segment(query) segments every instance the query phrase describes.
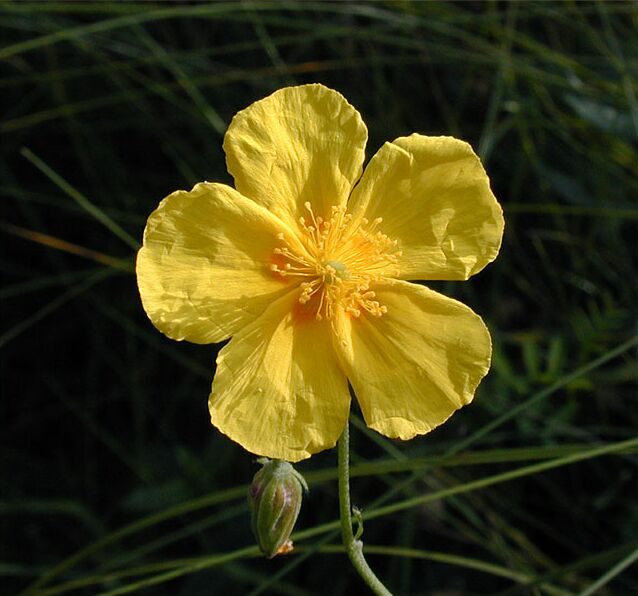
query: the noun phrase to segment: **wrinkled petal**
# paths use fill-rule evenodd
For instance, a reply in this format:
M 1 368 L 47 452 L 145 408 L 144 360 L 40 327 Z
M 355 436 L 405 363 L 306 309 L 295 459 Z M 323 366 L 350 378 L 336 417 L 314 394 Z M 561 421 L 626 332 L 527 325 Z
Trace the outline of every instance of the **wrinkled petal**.
M 272 304 L 258 319 L 237 333 L 219 353 L 209 406 L 212 422 L 219 430 L 251 452 L 259 455 L 296 462 L 320 451 L 334 446 L 345 425 L 349 411 L 350 399 L 346 376 L 340 369 L 332 345 L 330 326 L 298 312 L 298 291 L 293 291 Z
M 138 254 L 136 267 L 138 283 L 144 309 L 155 326 L 166 335 L 177 340 L 185 339 L 197 343 L 209 343 L 222 341 L 263 312 L 268 304 L 289 290 L 288 282 L 270 272 L 268 260 L 278 242 L 275 235 L 285 228 L 284 224 L 266 210 L 229 187 L 221 184 L 199 183 L 190 191 L 177 191 L 166 197 L 148 219 L 142 247 Z
M 377 318 L 364 312 L 359 318 L 350 318 L 341 311 L 336 327 L 338 339 L 335 344 L 368 426 L 391 438 L 409 439 L 418 434 L 425 434 L 444 422 L 458 409 L 472 400 L 476 388 L 489 369 L 491 354 L 490 335 L 481 318 L 465 305 L 419 285 L 401 281 L 375 286 L 376 298 L 387 307 L 387 314 Z
M 384 219 L 379 228 L 389 237 L 398 241 L 403 254 L 399 264 L 401 279 L 458 280 L 466 279 L 479 271 L 496 258 L 500 247 L 504 224 L 501 208 L 490 189 L 489 180 L 481 163 L 469 144 L 451 137 L 430 137 L 414 134 L 385 144 L 371 160 L 353 193 L 349 206 L 356 219 L 364 216 L 370 220 L 380 217 Z
M 225 136 L 224 143 L 228 170 L 234 178 L 237 190 L 256 201 L 289 223 L 294 226 L 300 216 L 309 216 L 303 204 L 310 201 L 316 216 L 328 217 L 332 205 L 345 205 L 350 191 L 361 174 L 367 137 L 367 130 L 357 110 L 340 94 L 319 84 L 313 84 L 281 89 L 236 114 L 231 123 Z

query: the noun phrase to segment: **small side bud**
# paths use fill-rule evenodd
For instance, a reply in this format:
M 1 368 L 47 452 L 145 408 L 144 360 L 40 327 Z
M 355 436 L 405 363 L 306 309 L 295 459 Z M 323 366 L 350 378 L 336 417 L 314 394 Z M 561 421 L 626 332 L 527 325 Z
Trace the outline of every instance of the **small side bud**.
M 303 492 L 308 490 L 305 480 L 293 467 L 290 463 L 280 460 L 270 460 L 263 458 L 257 461 L 263 466 L 255 475 L 249 490 L 248 500 L 251 511 L 251 521 L 252 529 L 259 547 L 263 554 L 269 558 L 292 551 L 292 543 L 289 539 L 300 511 Z

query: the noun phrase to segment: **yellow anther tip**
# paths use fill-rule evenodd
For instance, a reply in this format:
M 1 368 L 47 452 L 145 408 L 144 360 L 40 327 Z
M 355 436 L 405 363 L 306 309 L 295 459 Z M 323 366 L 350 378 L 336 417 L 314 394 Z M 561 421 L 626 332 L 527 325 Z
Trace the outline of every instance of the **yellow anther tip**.
M 367 218 L 350 214 L 345 205 L 332 205 L 324 212 L 329 214 L 328 219 L 316 215 L 310 201 L 302 203 L 309 214 L 308 219 L 298 217 L 299 227 L 293 232 L 286 230 L 276 234 L 277 239 L 284 244 L 272 251 L 278 256 L 277 263 L 269 266 L 271 271 L 296 282 L 299 288 L 298 302 L 311 309 L 316 321 L 332 320 L 338 307 L 357 319 L 364 312 L 380 318 L 388 310 L 377 301 L 375 292 L 369 290 L 370 285 L 383 281 L 392 283 L 392 277 L 398 276 L 397 260 L 403 253 L 396 250 L 398 243 L 376 229 L 384 218 L 378 216 L 370 222 Z M 290 243 L 294 234 L 299 243 Z

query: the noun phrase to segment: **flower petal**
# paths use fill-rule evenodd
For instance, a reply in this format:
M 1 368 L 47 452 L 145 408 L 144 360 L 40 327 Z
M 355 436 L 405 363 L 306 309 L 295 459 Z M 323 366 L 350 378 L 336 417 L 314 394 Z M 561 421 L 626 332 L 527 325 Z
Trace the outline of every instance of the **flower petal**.
M 293 291 L 275 302 L 255 321 L 237 333 L 219 353 L 209 406 L 212 422 L 218 429 L 252 453 L 293 462 L 334 446 L 345 425 L 349 411 L 350 399 L 346 377 L 338 365 L 332 342 L 330 326 L 325 322 L 297 315 L 299 292 Z
M 490 189 L 489 180 L 481 163 L 469 144 L 451 137 L 427 137 L 416 133 L 384 145 L 371 160 L 353 193 L 349 207 L 355 218 L 364 216 L 371 220 L 382 216 L 381 230 L 391 238 L 399 241 L 403 255 L 400 261 L 400 277 L 404 279 L 445 280 L 466 279 L 479 271 L 496 258 L 500 247 L 504 224 L 502 210 Z
M 143 246 L 138 253 L 136 268 L 138 283 L 144 309 L 155 326 L 166 335 L 177 340 L 185 339 L 197 343 L 209 343 L 222 341 L 263 312 L 267 305 L 290 289 L 288 283 L 279 276 L 275 277 L 269 269 L 269 260 L 277 243 L 276 234 L 287 227 L 280 220 L 230 187 L 221 184 L 199 183 L 190 191 L 177 191 L 165 198 L 150 216 L 145 230 Z
M 312 204 L 315 215 L 327 218 L 333 205 L 345 205 L 350 191 L 361 174 L 367 137 L 367 130 L 357 110 L 339 93 L 319 84 L 313 84 L 281 89 L 236 114 L 225 135 L 224 144 L 228 170 L 234 177 L 237 190 L 256 201 L 289 223 L 295 225 L 300 215 L 308 216 L 303 204 L 308 201 Z
M 342 312 L 337 326 L 340 342 L 334 344 L 340 351 L 343 364 L 368 426 L 391 438 L 409 439 L 418 434 L 425 434 L 444 422 L 456 410 L 472 400 L 476 388 L 489 369 L 491 354 L 490 335 L 481 318 L 465 305 L 419 285 L 402 281 L 391 284 L 380 284 L 375 287 L 376 299 L 387 307 L 387 313 L 378 319 L 364 312 L 359 318 L 348 319 Z

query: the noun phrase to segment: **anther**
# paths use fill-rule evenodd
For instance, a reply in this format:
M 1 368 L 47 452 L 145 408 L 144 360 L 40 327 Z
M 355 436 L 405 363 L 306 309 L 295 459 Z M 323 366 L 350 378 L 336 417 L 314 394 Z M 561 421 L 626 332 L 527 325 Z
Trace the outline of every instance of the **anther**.
M 298 218 L 299 226 L 298 237 L 303 247 L 299 252 L 290 244 L 286 233 L 280 231 L 275 237 L 284 244 L 274 249 L 274 254 L 278 256 L 277 263 L 269 266 L 270 270 L 282 277 L 294 278 L 300 288 L 298 302 L 312 309 L 317 321 L 333 319 L 338 304 L 353 317 L 359 317 L 363 311 L 379 317 L 388 310 L 376 300 L 375 292 L 370 290 L 370 285 L 382 280 L 392 283 L 388 277 L 395 277 L 399 274 L 398 260 L 403 254 L 397 250 L 398 243 L 376 229 L 384 218 L 378 217 L 370 221 L 363 217 L 355 220 L 344 205 L 332 205 L 326 212 L 330 214 L 327 220 L 315 214 L 311 201 L 305 201 L 304 206 L 309 216 Z

